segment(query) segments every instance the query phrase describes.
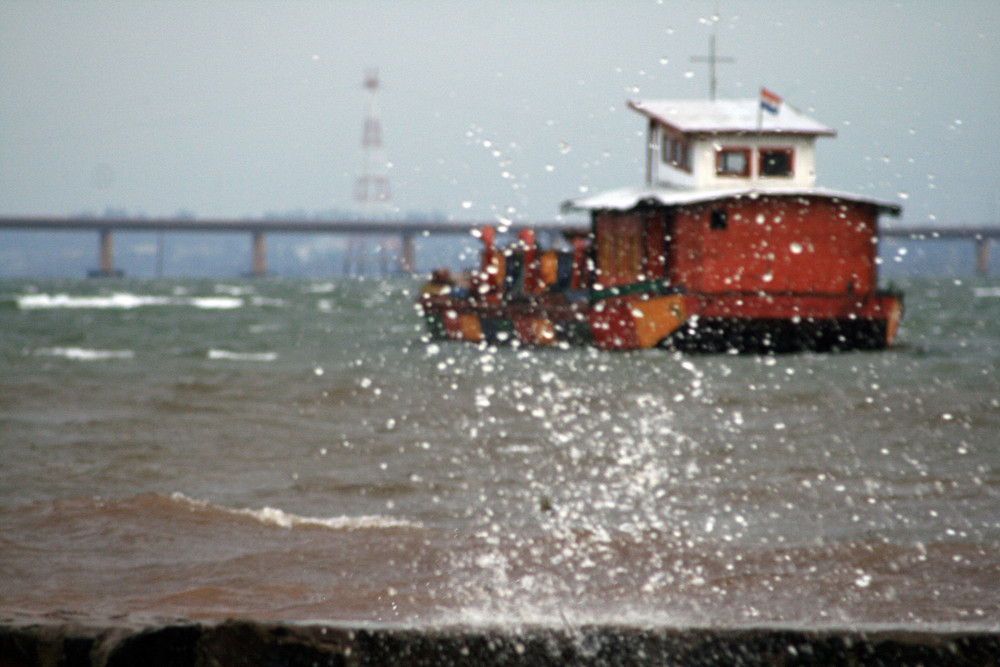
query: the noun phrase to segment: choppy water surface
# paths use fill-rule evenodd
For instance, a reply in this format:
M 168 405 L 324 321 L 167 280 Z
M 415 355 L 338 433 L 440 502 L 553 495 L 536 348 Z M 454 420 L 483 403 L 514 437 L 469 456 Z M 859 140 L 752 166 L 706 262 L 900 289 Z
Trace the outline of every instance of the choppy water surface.
M 907 315 L 897 349 L 880 353 L 777 356 L 681 356 L 659 351 L 619 354 L 583 349 L 549 350 L 497 349 L 427 341 L 413 304 L 418 284 L 407 281 L 238 281 L 0 282 L 0 618 L 113 619 L 252 617 L 432 625 L 458 623 L 792 624 L 999 627 L 1000 621 L 1000 291 L 995 281 L 919 281 L 907 285 Z

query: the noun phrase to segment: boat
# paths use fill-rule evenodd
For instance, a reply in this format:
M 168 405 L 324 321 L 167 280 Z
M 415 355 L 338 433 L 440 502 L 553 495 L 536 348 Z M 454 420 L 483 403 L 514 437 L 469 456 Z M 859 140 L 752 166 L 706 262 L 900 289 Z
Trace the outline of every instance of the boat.
M 566 229 L 556 248 L 542 249 L 530 227 L 502 247 L 492 226 L 476 231 L 483 245 L 478 267 L 457 278 L 439 269 L 422 288 L 419 303 L 432 337 L 478 343 L 542 346 L 591 345 L 604 350 L 670 349 L 688 352 L 768 353 L 883 349 L 893 344 L 903 312 L 903 294 L 878 286 L 878 223 L 881 215 L 900 216 L 900 205 L 816 186 L 816 138 L 835 136 L 835 131 L 762 88 L 760 98 L 732 100 L 673 100 L 629 101 L 629 107 L 646 118 L 646 183 L 565 201 L 562 211 L 589 213 L 590 227 Z

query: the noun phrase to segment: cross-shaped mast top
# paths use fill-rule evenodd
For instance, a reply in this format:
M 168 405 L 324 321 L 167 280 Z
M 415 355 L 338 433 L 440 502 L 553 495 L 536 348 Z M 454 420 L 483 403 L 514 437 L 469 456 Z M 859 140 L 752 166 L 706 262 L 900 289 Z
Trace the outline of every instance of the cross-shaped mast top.
M 716 45 L 715 34 L 710 35 L 710 47 L 708 56 L 691 56 L 691 62 L 708 62 L 710 67 L 710 100 L 715 102 L 717 85 L 716 68 L 716 63 L 734 63 L 735 61 L 732 57 L 720 56 L 716 56 Z

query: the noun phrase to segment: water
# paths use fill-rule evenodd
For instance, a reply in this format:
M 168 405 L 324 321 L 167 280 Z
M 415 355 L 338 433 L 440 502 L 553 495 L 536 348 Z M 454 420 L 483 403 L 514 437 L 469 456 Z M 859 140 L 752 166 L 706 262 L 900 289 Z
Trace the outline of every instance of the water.
M 682 356 L 659 351 L 619 354 L 584 349 L 529 350 L 428 342 L 413 304 L 419 285 L 410 281 L 5 281 L 0 287 L 0 618 L 96 621 L 238 617 L 416 625 L 540 623 L 559 626 L 598 622 L 669 625 L 790 624 L 804 626 L 1000 627 L 1000 287 L 989 281 L 921 280 L 907 283 L 907 314 L 897 348 L 886 352 L 779 356 Z

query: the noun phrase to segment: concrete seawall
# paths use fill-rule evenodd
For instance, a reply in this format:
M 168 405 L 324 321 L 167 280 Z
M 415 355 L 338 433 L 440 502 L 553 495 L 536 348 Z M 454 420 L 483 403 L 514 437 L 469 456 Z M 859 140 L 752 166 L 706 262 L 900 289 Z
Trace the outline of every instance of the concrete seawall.
M 453 628 L 427 629 L 284 624 L 234 620 L 215 624 L 181 623 L 139 628 L 12 624 L 0 626 L 0 667 L 42 666 L 47 667 L 224 667 L 240 665 L 275 667 L 343 667 L 372 665 L 419 666 L 500 665 L 562 666 L 567 665 L 737 665 L 827 665 L 874 665 L 981 666 L 1000 665 L 1000 631 L 914 631 L 895 629 L 854 630 L 637 628 L 598 626 L 575 628 Z

